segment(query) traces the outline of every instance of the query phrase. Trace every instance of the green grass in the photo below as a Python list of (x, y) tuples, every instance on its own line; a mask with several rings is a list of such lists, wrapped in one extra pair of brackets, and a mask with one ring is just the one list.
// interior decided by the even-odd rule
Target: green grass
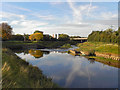
[(86, 51), (95, 50), (95, 52), (106, 53), (118, 54), (118, 45), (116, 44), (111, 44), (100, 42), (86, 42), (84, 43), (80, 43), (76, 45), (80, 48), (76, 49), (79, 51)]
[(98, 62), (103, 63), (110, 66), (120, 68), (120, 61), (110, 59), (102, 57), (92, 56), (84, 56), (89, 59), (93, 59)]
[(94, 49), (98, 52), (102, 52), (109, 53), (118, 54), (118, 46), (108, 45), (104, 45), (102, 46), (97, 47)]
[(31, 41), (26, 42), (22, 41), (6, 41), (2, 43), (2, 45), (5, 49), (5, 47), (10, 48), (16, 48), (14, 47), (18, 48), (27, 47), (27, 45), (37, 45), (35, 44), (42, 46), (40, 47), (51, 48), (57, 48), (63, 46), (65, 44), (70, 44), (74, 45), (78, 43), (77, 41), (40, 41), (36, 42), (36, 41), (31, 42)]
[(99, 62), (103, 63), (107, 65), (115, 67), (120, 68), (120, 61), (110, 59), (102, 57), (96, 57), (95, 60)]
[(2, 50), (2, 87), (5, 88), (54, 88), (59, 87), (54, 83), (53, 83), (51, 78), (47, 78), (46, 76), (42, 74), (42, 72), (39, 68), (35, 67), (34, 67), (24, 60), (21, 59), (14, 54), (11, 50), (5, 48), (3, 49)]
[(65, 49), (72, 48), (70, 44), (64, 44), (64, 45), (59, 48), (61, 48)]

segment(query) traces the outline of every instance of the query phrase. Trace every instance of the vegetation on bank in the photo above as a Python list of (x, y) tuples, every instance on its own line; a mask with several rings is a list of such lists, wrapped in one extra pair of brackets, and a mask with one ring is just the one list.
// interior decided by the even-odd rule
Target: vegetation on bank
[(113, 44), (109, 43), (111, 44), (100, 42), (87, 42), (83, 43), (80, 43), (76, 45), (80, 48), (76, 49), (79, 51), (89, 51), (87, 52), (92, 51), (103, 53), (109, 53), (114, 54), (118, 54), (118, 45), (117, 44)]
[(102, 63), (106, 65), (108, 65), (114, 67), (120, 68), (120, 61), (110, 59), (102, 57), (90, 56), (88, 57), (87, 55), (86, 58), (88, 58), (90, 60), (94, 60)]
[[(67, 44), (70, 44), (70, 45), (76, 45), (77, 43), (80, 43), (76, 41), (39, 41), (38, 43), (37, 41), (33, 41), (33, 42), (31, 41), (24, 42), (24, 41), (4, 41), (2, 42), (2, 45), (5, 48), (7, 47), (7, 48), (10, 48), (10, 49), (22, 49), (23, 47), (26, 47), (26, 48), (31, 45), (31, 46), (38, 45), (38, 48), (58, 48), (62, 46), (67, 43)], [(68, 45), (67, 45), (68, 46)], [(70, 47), (70, 46), (69, 46)], [(67, 48), (68, 48), (68, 47)]]
[(108, 29), (104, 31), (93, 31), (90, 35), (89, 33), (88, 40), (90, 42), (100, 42), (113, 43), (119, 43), (120, 39), (119, 41), (120, 37), (120, 28), (116, 31), (110, 28), (111, 29)]
[(59, 48), (66, 49), (71, 48), (73, 47), (69, 44), (65, 44)]
[(27, 62), (26, 61), (21, 59), (12, 52), (11, 50), (5, 48), (3, 49), (2, 50), (2, 59), (3, 57), (2, 62), (2, 87), (5, 88), (54, 88), (58, 87), (57, 85), (53, 83), (51, 78), (48, 78), (42, 74), (42, 71), (37, 67), (31, 65)]

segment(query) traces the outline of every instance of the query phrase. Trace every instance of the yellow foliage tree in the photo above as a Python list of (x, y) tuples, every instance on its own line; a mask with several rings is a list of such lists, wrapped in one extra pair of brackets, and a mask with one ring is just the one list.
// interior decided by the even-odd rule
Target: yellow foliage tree
[(44, 57), (43, 56), (43, 52), (39, 50), (29, 50), (29, 53), (36, 58)]
[(36, 41), (38, 41), (42, 39), (43, 39), (43, 34), (41, 33), (36, 33), (34, 34), (35, 36)]
[(33, 41), (35, 40), (38, 41), (42, 39), (43, 39), (43, 33), (33, 33), (35, 34), (31, 34), (29, 37), (30, 40)]
[(29, 37), (29, 38), (32, 42), (34, 39), (34, 34), (31, 34)]

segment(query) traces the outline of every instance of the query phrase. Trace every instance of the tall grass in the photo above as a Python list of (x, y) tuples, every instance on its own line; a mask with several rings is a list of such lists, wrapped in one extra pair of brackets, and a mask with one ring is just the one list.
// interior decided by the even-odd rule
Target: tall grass
[(35, 67), (34, 67), (24, 60), (23, 60), (18, 57), (11, 51), (7, 49), (3, 49), (2, 60), (2, 86), (4, 88), (52, 88), (59, 87), (54, 83), (53, 83), (51, 78), (47, 78), (46, 76), (42, 74), (42, 72), (39, 68)]

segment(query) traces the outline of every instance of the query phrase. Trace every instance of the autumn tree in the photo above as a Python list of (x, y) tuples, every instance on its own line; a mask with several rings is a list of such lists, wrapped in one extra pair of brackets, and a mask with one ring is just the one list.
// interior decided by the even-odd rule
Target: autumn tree
[(0, 23), (0, 32), (2, 32), (2, 36), (1, 34), (0, 37), (1, 35), (3, 40), (7, 40), (10, 39), (10, 38), (12, 34), (12, 27), (6, 23), (2, 23), (1, 25)]
[(30, 35), (29, 38), (31, 41), (35, 41), (34, 40), (38, 41), (43, 39), (43, 32), (35, 32), (35, 33)]
[(30, 40), (33, 41), (34, 41), (34, 34), (31, 34), (29, 37)]
[(35, 33), (34, 36), (35, 36), (35, 40), (38, 41), (42, 39), (43, 39), (43, 34), (41, 33)]
[(36, 58), (44, 57), (43, 56), (43, 52), (39, 50), (29, 50), (29, 53)]
[(34, 33), (34, 34), (37, 33), (44, 33), (42, 31), (36, 30)]

